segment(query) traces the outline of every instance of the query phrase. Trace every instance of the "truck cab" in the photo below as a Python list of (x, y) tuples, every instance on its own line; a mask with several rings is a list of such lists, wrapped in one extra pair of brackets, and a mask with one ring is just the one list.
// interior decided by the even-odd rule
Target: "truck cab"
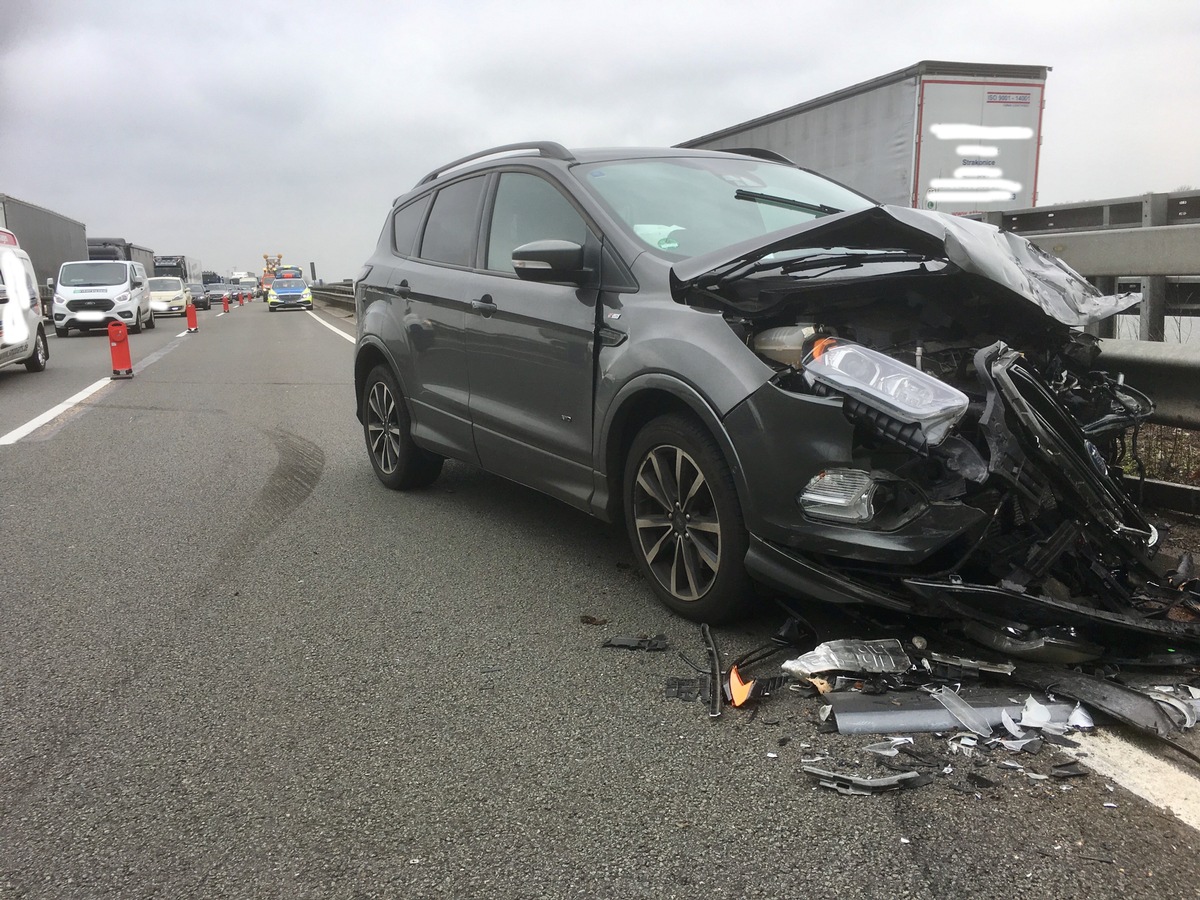
[(48, 346), (41, 313), (35, 272), (29, 255), (21, 249), (14, 233), (0, 228), (0, 368), (21, 362), (30, 373), (44, 371), (49, 355)]

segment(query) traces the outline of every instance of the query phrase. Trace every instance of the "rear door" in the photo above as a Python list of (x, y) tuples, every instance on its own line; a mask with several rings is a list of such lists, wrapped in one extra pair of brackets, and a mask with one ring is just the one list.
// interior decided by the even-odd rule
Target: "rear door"
[[(392, 219), (396, 235), (408, 235), (408, 243), (395, 249), (397, 258), (386, 287), (389, 307), (387, 335), (383, 338), (399, 368), (413, 414), (412, 434), (421, 445), (448, 456), (476, 462), (468, 401), (468, 368), (465, 353), (465, 322), (480, 274), (473, 271), (486, 176), (480, 175), (451, 183), (435, 192), (426, 214), (423, 199), (398, 211)], [(423, 226), (418, 233), (413, 219), (423, 217)]]
[(519, 279), (513, 271), (512, 250), (523, 244), (548, 238), (577, 242), (598, 258), (599, 240), (568, 196), (549, 178), (538, 172), (513, 170), (496, 174), (485, 217), (479, 258), (483, 271), (465, 309), (471, 416), (480, 463), (486, 469), (530, 485), (585, 509), (592, 487), (593, 388), (597, 290), (568, 284), (533, 283)]

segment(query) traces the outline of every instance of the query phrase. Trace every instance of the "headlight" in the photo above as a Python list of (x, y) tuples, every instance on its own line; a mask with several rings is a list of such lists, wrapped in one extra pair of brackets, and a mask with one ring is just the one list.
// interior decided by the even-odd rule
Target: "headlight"
[(173, 298), (172, 302), (177, 301), (181, 301), (184, 299), (184, 295), (182, 293), (178, 294)]
[(311, 291), (306, 288), (303, 292), (302, 299), (311, 300)]
[(114, 304), (120, 304), (128, 301), (132, 294), (127, 291), (120, 294), (113, 300)]
[(68, 302), (64, 297), (56, 293), (55, 293), (53, 297), (53, 303), (57, 305), (64, 305)]
[(919, 425), (926, 441), (930, 446), (939, 444), (967, 410), (969, 400), (965, 394), (929, 375), (876, 351), (852, 343), (825, 337), (816, 342), (804, 358), (804, 371), (810, 382), (820, 382), (902, 422)]

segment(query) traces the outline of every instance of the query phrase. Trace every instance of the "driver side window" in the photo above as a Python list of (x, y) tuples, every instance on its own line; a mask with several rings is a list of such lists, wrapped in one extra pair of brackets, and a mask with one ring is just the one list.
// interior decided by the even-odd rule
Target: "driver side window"
[(570, 241), (583, 246), (587, 243), (588, 228), (583, 219), (566, 198), (547, 180), (528, 173), (504, 172), (500, 176), (488, 234), (486, 268), (492, 271), (513, 273), (512, 253), (515, 248), (532, 241), (554, 239)]

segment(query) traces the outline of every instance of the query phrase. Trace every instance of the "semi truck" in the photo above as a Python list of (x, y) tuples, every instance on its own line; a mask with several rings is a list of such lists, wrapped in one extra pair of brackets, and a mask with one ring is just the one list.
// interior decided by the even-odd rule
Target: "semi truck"
[(88, 253), (87, 258), (91, 260), (121, 260), (141, 263), (148, 274), (154, 272), (155, 262), (155, 256), (152, 250), (134, 244), (122, 238), (87, 238)]
[(153, 272), (155, 276), (176, 277), (181, 279), (187, 284), (202, 284), (202, 269), (200, 264), (196, 259), (180, 255), (172, 256), (156, 255), (154, 259)]
[(48, 314), (52, 293), (47, 287), (47, 280), (56, 278), (62, 262), (89, 258), (85, 224), (55, 212), (0, 193), (0, 227), (15, 233), (19, 239), (21, 249), (27, 253), (34, 268), (42, 301), (43, 312)]
[(926, 60), (865, 82), (680, 143), (678, 147), (726, 150), (753, 148), (770, 151), (860, 191), (880, 202), (982, 218), (987, 211), (1035, 207), (1045, 84), (1049, 66), (997, 65)]

